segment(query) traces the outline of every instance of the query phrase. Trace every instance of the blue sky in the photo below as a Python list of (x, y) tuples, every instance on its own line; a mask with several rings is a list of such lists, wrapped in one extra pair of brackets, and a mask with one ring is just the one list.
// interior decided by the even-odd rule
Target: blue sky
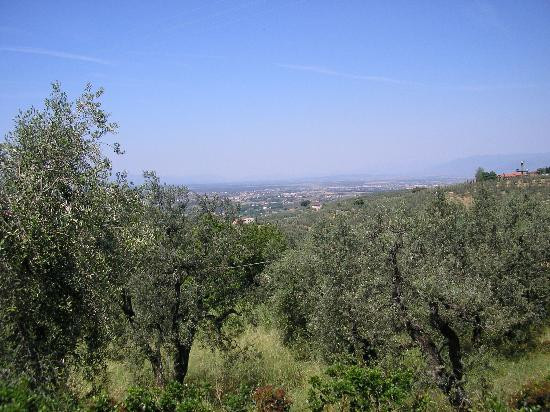
[(75, 97), (88, 81), (105, 88), (104, 105), (121, 127), (117, 136), (127, 153), (114, 161), (116, 167), (136, 174), (145, 169), (156, 169), (160, 175), (190, 179), (230, 180), (297, 177), (333, 174), (400, 172), (471, 155), (550, 152), (550, 1), (413, 1), (231, 0), (155, 2), (117, 1), (0, 1), (0, 134), (5, 135), (19, 109), (39, 104), (49, 92), (50, 82), (57, 80)]

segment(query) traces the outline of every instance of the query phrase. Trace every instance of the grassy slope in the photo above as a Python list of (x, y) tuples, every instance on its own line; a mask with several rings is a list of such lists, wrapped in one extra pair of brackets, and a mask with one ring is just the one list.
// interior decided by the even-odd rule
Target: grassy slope
[(248, 328), (238, 341), (239, 349), (231, 351), (227, 357), (219, 351), (213, 351), (200, 345), (194, 347), (191, 355), (188, 379), (192, 381), (205, 381), (211, 383), (220, 398), (227, 393), (236, 392), (242, 383), (256, 387), (270, 384), (285, 389), (293, 401), (293, 410), (302, 411), (307, 409), (307, 397), (308, 381), (312, 376), (321, 374), (325, 366), (321, 363), (314, 361), (298, 360), (289, 348), (285, 347), (276, 331), (260, 327), (256, 328)]
[(538, 346), (533, 350), (521, 356), (516, 357), (512, 359), (501, 359), (495, 362), (495, 369), (489, 373), (489, 380), (492, 381), (494, 388), (494, 395), (503, 400), (507, 400), (513, 395), (517, 393), (525, 384), (540, 381), (550, 376), (550, 328), (547, 328), (540, 338)]

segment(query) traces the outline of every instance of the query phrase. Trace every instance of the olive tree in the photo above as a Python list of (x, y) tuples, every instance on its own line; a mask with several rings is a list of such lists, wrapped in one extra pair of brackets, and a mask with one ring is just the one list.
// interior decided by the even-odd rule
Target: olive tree
[(425, 361), (425, 371), (435, 385), (446, 394), (452, 406), (458, 409), (469, 409), (470, 402), (464, 388), (467, 373), (475, 364), (476, 356), (489, 350), (505, 350), (512, 344), (529, 340), (547, 317), (549, 304), (550, 213), (545, 203), (516, 192), (503, 195), (480, 188), (474, 194), (471, 207), (449, 198), (442, 192), (433, 193), (417, 205), (415, 200), (408, 203), (395, 199), (353, 212), (338, 212), (325, 216), (324, 221), (313, 227), (304, 243), (296, 250), (289, 252), (271, 270), (274, 303), (278, 306), (288, 336), (310, 339), (329, 355), (337, 353), (357, 354), (364, 362), (371, 363), (382, 357), (394, 357), (411, 345), (418, 347)]
[(481, 351), (507, 349), (509, 343), (516, 344), (530, 339), (534, 331), (548, 316), (550, 273), (547, 263), (549, 259), (550, 223), (548, 209), (544, 204), (517, 193), (499, 198), (482, 187), (475, 192), (473, 205), (469, 208), (460, 203), (448, 201), (440, 191), (428, 206), (414, 217), (409, 228), (395, 229), (388, 245), (387, 269), (391, 274), (392, 297), (395, 304), (395, 309), (411, 339), (419, 346), (426, 358), (429, 371), (438, 385), (448, 396), (451, 404), (458, 409), (469, 409), (469, 401), (464, 391), (463, 384), (467, 370), (466, 361)]
[(367, 362), (375, 356), (373, 342), (380, 330), (370, 326), (367, 333), (365, 321), (369, 321), (368, 317), (363, 317), (357, 310), (364, 311), (357, 304), (368, 288), (375, 285), (363, 283), (363, 260), (365, 243), (363, 232), (349, 213), (338, 213), (314, 226), (309, 235), (298, 250), (289, 251), (270, 270), (269, 274), (272, 281), (268, 284), (273, 290), (272, 303), (277, 309), (284, 340), (288, 343), (293, 342), (306, 344), (308, 348), (317, 348), (329, 361), (343, 354), (358, 355)]
[[(138, 189), (144, 206), (143, 215), (139, 222), (141, 239), (134, 242), (137, 264), (133, 273), (128, 278), (121, 295), (121, 307), (130, 328), (132, 341), (151, 364), (158, 385), (162, 385), (168, 376), (182, 383), (187, 373), (191, 348), (200, 331), (218, 338), (223, 336), (223, 326), (229, 318), (238, 314), (241, 307), (252, 294), (257, 286), (257, 275), (269, 261), (275, 258), (284, 245), (283, 239), (272, 226), (265, 226), (236, 224), (237, 211), (234, 205), (225, 200), (191, 195), (185, 187), (162, 185), (154, 174), (146, 174), (147, 182)], [(172, 373), (166, 370), (167, 362), (173, 365)]]
[[(112, 273), (107, 257), (116, 244), (116, 227), (120, 225), (112, 199), (114, 185), (110, 182), (111, 164), (101, 150), (105, 135), (115, 131), (116, 125), (109, 121), (98, 100), (103, 91), (94, 92), (88, 85), (80, 98), (71, 103), (58, 84), (54, 84), (51, 96), (46, 99), (43, 111), (33, 108), (19, 114), (15, 121), (15, 126), (0, 146), (0, 325), (0, 343), (4, 375), (25, 376), (35, 384), (59, 383), (69, 361), (89, 364), (97, 361), (109, 330), (110, 307), (107, 293), (112, 280)], [(119, 151), (117, 144), (110, 144), (115, 151)]]

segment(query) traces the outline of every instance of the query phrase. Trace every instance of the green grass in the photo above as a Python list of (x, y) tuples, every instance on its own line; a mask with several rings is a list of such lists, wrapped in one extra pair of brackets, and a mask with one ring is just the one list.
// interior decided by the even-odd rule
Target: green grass
[(536, 346), (530, 351), (509, 357), (501, 356), (486, 357), (485, 367), (480, 366), (474, 370), (469, 371), (467, 378), (468, 382), (466, 388), (474, 405), (483, 410), (482, 406), (488, 398), (497, 399), (501, 404), (507, 405), (512, 397), (518, 393), (526, 385), (542, 381), (550, 375), (550, 328), (546, 328), (539, 338)]
[(284, 388), (288, 393), (293, 402), (293, 410), (300, 411), (307, 410), (306, 402), (308, 387), (308, 382), (311, 376), (320, 374), (324, 370), (325, 366), (318, 362), (297, 360), (289, 348), (285, 347), (276, 331), (262, 328), (248, 328), (238, 341), (238, 347), (225, 355), (219, 351), (213, 351), (197, 344), (192, 350), (188, 377), (189, 381), (206, 381), (212, 385), (218, 397), (222, 398), (225, 394), (237, 391), (242, 383), (255, 387), (266, 385), (272, 385)]
[[(194, 346), (191, 355), (187, 382), (208, 382), (214, 391), (212, 405), (219, 409), (221, 400), (228, 394), (237, 393), (242, 383), (253, 389), (266, 384), (284, 388), (293, 402), (292, 411), (307, 411), (307, 395), (309, 388), (309, 380), (312, 376), (322, 374), (327, 365), (315, 360), (302, 360), (297, 358), (291, 349), (284, 346), (277, 331), (266, 327), (248, 327), (238, 339), (234, 348), (227, 352), (209, 349), (198, 341)], [(492, 396), (506, 404), (511, 397), (519, 392), (524, 385), (542, 380), (550, 375), (550, 327), (539, 337), (539, 344), (531, 352), (511, 358), (489, 358), (490, 368), (481, 368), (470, 372), (468, 377), (469, 383), (468, 388), (472, 401), (481, 408), (483, 397)], [(152, 385), (152, 376), (150, 368), (145, 361), (141, 366), (128, 362), (110, 362), (107, 369), (107, 382), (109, 395), (117, 401), (123, 400), (128, 388), (135, 385)], [(430, 410), (450, 410), (444, 396), (435, 389), (431, 394), (433, 402)], [(487, 388), (482, 388), (482, 381), (488, 382)]]
[[(208, 382), (213, 390), (213, 406), (219, 408), (221, 400), (228, 394), (239, 392), (242, 383), (253, 389), (266, 384), (284, 388), (293, 402), (292, 410), (299, 411), (307, 410), (307, 394), (309, 386), (308, 382), (312, 376), (321, 374), (325, 367), (321, 362), (298, 360), (289, 348), (284, 346), (280, 337), (276, 330), (261, 327), (255, 328), (249, 327), (237, 340), (234, 348), (225, 353), (219, 350), (212, 350), (197, 341), (192, 349), (186, 382)], [(150, 366), (145, 362), (141, 365), (137, 365), (130, 360), (123, 362), (109, 362), (107, 367), (106, 382), (109, 396), (119, 402), (124, 400), (127, 390), (133, 386), (153, 386), (153, 378)], [(74, 391), (83, 395), (91, 389), (82, 380), (75, 378)]]
[(495, 392), (498, 397), (506, 400), (516, 393), (526, 384), (542, 380), (550, 375), (550, 328), (547, 328), (539, 340), (539, 344), (535, 350), (515, 359), (505, 359), (498, 362), (492, 375), (492, 380)]

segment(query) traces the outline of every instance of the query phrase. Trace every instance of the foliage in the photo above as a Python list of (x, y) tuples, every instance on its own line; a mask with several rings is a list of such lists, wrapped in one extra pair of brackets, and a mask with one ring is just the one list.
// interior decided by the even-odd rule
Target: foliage
[(492, 180), (496, 180), (498, 176), (497, 175), (494, 171), (487, 172), (482, 168), (481, 167), (477, 169), (475, 176), (476, 182), (480, 182)]
[(245, 384), (241, 384), (239, 388), (236, 392), (232, 393), (228, 393), (223, 396), (223, 408), (229, 412), (245, 412), (249, 411), (252, 403), (251, 392), (252, 394), (252, 388)]
[(309, 398), (311, 410), (322, 412), (328, 405), (338, 406), (340, 410), (359, 411), (411, 410), (422, 410), (426, 402), (419, 402), (413, 406), (405, 403), (411, 396), (413, 378), (412, 374), (405, 372), (384, 373), (379, 369), (362, 367), (354, 365), (349, 366), (338, 364), (327, 369), (325, 377), (314, 376), (310, 381), (312, 386)]
[(118, 410), (116, 403), (112, 400), (109, 397), (105, 392), (101, 392), (100, 394), (94, 395), (90, 401), (86, 406), (86, 410), (90, 412), (114, 412)]
[(130, 412), (142, 412), (149, 411), (154, 412), (159, 411), (155, 397), (151, 390), (143, 388), (136, 387), (128, 389), (128, 393), (124, 403), (125, 408)]
[(161, 411), (172, 412), (176, 409), (177, 405), (184, 400), (185, 396), (185, 387), (181, 383), (174, 381), (165, 386), (163, 392), (158, 401), (159, 407)]
[(284, 389), (280, 388), (276, 388), (271, 385), (260, 387), (255, 390), (252, 396), (258, 412), (288, 412), (293, 401), (288, 398)]
[(209, 387), (193, 385), (184, 385), (177, 382), (171, 382), (162, 390), (154, 391), (150, 389), (139, 387), (130, 388), (124, 403), (124, 407), (129, 412), (147, 411), (158, 412), (207, 412), (209, 409), (204, 402)]
[(159, 407), (162, 412), (170, 412), (179, 411), (179, 412), (187, 410), (192, 411), (204, 409), (203, 401), (207, 396), (211, 389), (208, 384), (182, 384), (176, 381), (174, 381), (167, 385), (164, 389), (159, 399)]
[(550, 376), (548, 376), (540, 382), (532, 382), (524, 386), (519, 393), (512, 397), (510, 403), (512, 407), (527, 411), (541, 411), (550, 410)]
[[(203, 342), (194, 346), (191, 356), (189, 373), (187, 378), (187, 382), (211, 382), (214, 389), (213, 397), (228, 410), (239, 411), (248, 411), (253, 404), (251, 396), (254, 389), (261, 386), (272, 385), (276, 387), (284, 387), (293, 401), (293, 410), (305, 410), (307, 406), (307, 389), (309, 378), (322, 372), (324, 366), (316, 359), (302, 359), (292, 348), (284, 346), (278, 330), (264, 327), (266, 320), (259, 320), (261, 326), (255, 327), (249, 326), (236, 338), (236, 346), (229, 350), (212, 350)], [(268, 306), (265, 310), (272, 310)]]
[(419, 192), (423, 202), (399, 203), (390, 201), (366, 208), (335, 212), (314, 226), (302, 246), (287, 253), (270, 271), (271, 285), (277, 285), (272, 300), (282, 320), (281, 324), (289, 341), (305, 340), (316, 345), (331, 359), (336, 354), (351, 354), (367, 364), (386, 357), (394, 357), (411, 344), (419, 348), (424, 356), (426, 375), (447, 395), (453, 407), (467, 409), (470, 402), (463, 386), (469, 369), (475, 365), (476, 356), (492, 351), (507, 351), (534, 340), (536, 330), (548, 319), (550, 274), (550, 210), (545, 204), (522, 193), (497, 194), (486, 187), (476, 187), (471, 206), (447, 197), (443, 192)]
[[(215, 345), (220, 346), (228, 345), (230, 340), (224, 327), (253, 297), (259, 281), (257, 277), (267, 263), (276, 257), (284, 247), (284, 240), (274, 227), (267, 225), (245, 225), (235, 224), (236, 210), (232, 204), (219, 198), (197, 197), (193, 208), (189, 207), (189, 195), (185, 188), (160, 184), (155, 174), (148, 174), (146, 183), (139, 188), (140, 202), (145, 208), (135, 230), (136, 239), (131, 242), (135, 247), (132, 256), (141, 256), (123, 288), (121, 305), (129, 327), (131, 340), (151, 363), (158, 384), (162, 384), (167, 377), (172, 377), (182, 383), (187, 372), (190, 350), (199, 331)], [(174, 374), (168, 374), (161, 353), (167, 353), (172, 359)]]
[(46, 393), (32, 389), (27, 381), (20, 381), (14, 384), (10, 384), (0, 381), (0, 412), (14, 412), (27, 411), (31, 412), (46, 411), (72, 411), (76, 409), (77, 405), (73, 399), (65, 393)]
[(33, 108), (20, 114), (15, 121), (15, 128), (0, 146), (0, 322), (3, 326), (0, 335), (0, 357), (11, 359), (4, 372), (16, 376), (23, 374), (35, 384), (58, 384), (70, 362), (96, 367), (100, 364), (104, 346), (108, 340), (110, 325), (109, 293), (116, 281), (107, 255), (116, 247), (117, 208), (113, 201), (114, 188), (110, 180), (110, 161), (103, 156), (100, 145), (104, 136), (115, 131), (116, 125), (111, 123), (97, 100), (103, 91), (94, 92), (89, 85), (78, 100), (71, 102), (55, 83), (51, 95), (46, 101), (42, 112)]

